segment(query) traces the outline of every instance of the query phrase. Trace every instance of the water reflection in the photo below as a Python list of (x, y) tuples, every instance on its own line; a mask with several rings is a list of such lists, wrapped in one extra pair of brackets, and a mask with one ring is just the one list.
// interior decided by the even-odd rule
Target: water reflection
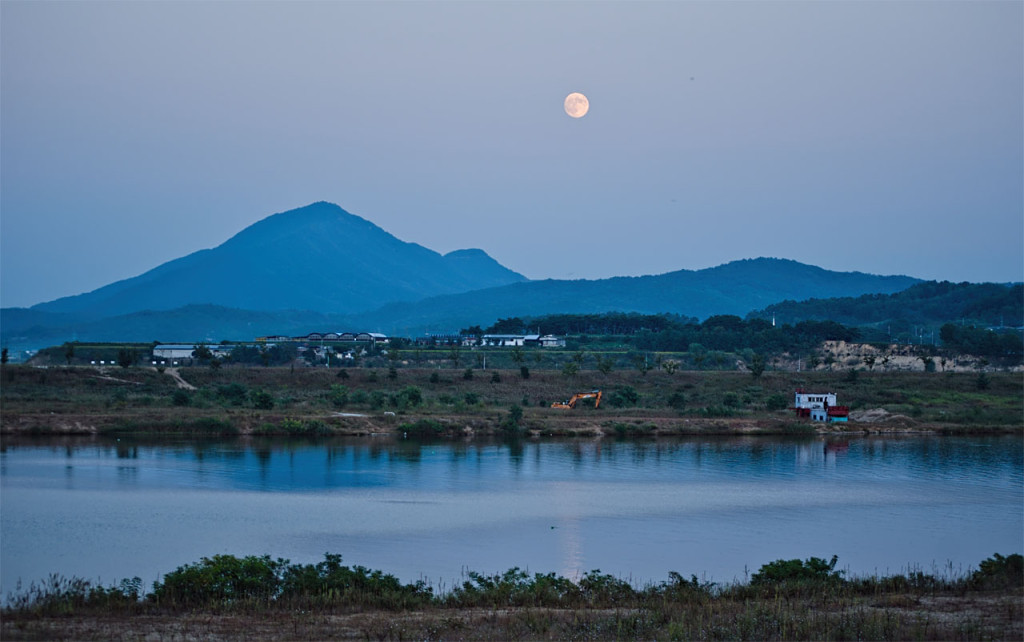
[[(833, 439), (740, 437), (636, 441), (576, 440), (538, 442), (526, 440), (448, 442), (379, 437), (306, 440), (237, 439), (218, 441), (185, 442), (97, 438), (7, 439), (0, 463), (5, 484), (13, 484), (23, 470), (10, 471), (11, 461), (32, 461), (37, 466), (62, 459), (70, 472), (75, 465), (88, 467), (95, 482), (116, 485), (116, 480), (104, 478), (105, 463), (113, 458), (127, 481), (137, 480), (140, 468), (159, 470), (162, 475), (146, 480), (149, 485), (185, 485), (251, 488), (267, 491), (318, 491), (342, 486), (406, 485), (406, 475), (417, 474), (417, 487), (425, 483), (444, 484), (447, 480), (476, 478), (481, 483), (498, 478), (526, 475), (564, 479), (622, 479), (707, 478), (743, 472), (744, 476), (777, 477), (795, 475), (821, 476), (821, 471), (846, 468), (849, 475), (892, 478), (923, 475), (937, 478), (1009, 474), (1021, 469), (1024, 458), (1019, 437), (964, 438), (942, 437)], [(447, 472), (441, 476), (435, 471), (443, 461)]]
[(1018, 437), (947, 437), (769, 438), (748, 436), (624, 441), (596, 439), (438, 442), (390, 438), (180, 440), (79, 438), (8, 438), (0, 451), (2, 587), (55, 572), (107, 578), (166, 571), (215, 553), (270, 554), (304, 562), (320, 560), (325, 551), (343, 553), (349, 562), (384, 569), (406, 579), (451, 577), (463, 568), (497, 573), (513, 566), (574, 577), (593, 568), (638, 579), (662, 580), (669, 570), (728, 579), (771, 559), (838, 554), (854, 571), (899, 570), (903, 564), (954, 561), (972, 565), (995, 552), (1018, 552), (1024, 523), (1024, 442)]

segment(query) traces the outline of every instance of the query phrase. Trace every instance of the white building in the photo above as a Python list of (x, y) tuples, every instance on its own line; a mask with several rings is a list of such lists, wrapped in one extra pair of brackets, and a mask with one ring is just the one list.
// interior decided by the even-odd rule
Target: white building
[(823, 409), (837, 405), (837, 397), (835, 393), (816, 393), (797, 390), (795, 394), (795, 400), (794, 407), (800, 409)]
[(231, 345), (203, 344), (159, 344), (153, 348), (153, 358), (158, 359), (170, 359), (174, 360), (189, 359), (193, 358), (193, 353), (197, 348), (198, 345), (206, 345), (213, 355), (218, 358), (222, 358), (229, 355), (231, 351), (235, 346)]
[(565, 347), (566, 343), (565, 339), (563, 337), (559, 337), (552, 335), (544, 335), (539, 338), (539, 342), (542, 347)]
[(837, 405), (837, 397), (835, 393), (827, 393), (809, 392), (802, 390), (797, 390), (795, 394), (795, 411), (799, 417), (810, 417), (812, 421), (833, 423), (848, 421), (849, 413), (849, 407)]

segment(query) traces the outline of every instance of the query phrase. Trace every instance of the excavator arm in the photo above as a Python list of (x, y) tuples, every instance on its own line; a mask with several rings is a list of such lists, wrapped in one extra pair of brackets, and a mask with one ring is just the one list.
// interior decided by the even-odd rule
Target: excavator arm
[(585, 399), (595, 399), (594, 407), (598, 409), (602, 396), (602, 392), (598, 390), (588, 392), (574, 394), (570, 399), (563, 402), (556, 402), (551, 405), (552, 408), (567, 409), (574, 409), (579, 401)]

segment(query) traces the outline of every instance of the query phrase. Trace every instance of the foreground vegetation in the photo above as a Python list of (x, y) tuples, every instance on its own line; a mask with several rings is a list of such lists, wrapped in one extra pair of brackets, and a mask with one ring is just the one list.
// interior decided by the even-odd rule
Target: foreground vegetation
[(107, 588), (79, 579), (54, 578), (9, 596), (3, 612), (3, 639), (117, 639), (201, 637), (205, 639), (561, 639), (606, 640), (629, 639), (682, 640), (780, 639), (963, 640), (1022, 638), (1024, 566), (1021, 555), (996, 555), (981, 562), (978, 569), (959, 577), (939, 577), (918, 571), (886, 577), (848, 578), (836, 567), (837, 559), (779, 560), (763, 565), (746, 583), (719, 585), (671, 572), (667, 581), (638, 588), (615, 577), (592, 570), (575, 581), (552, 573), (531, 575), (517, 568), (490, 577), (469, 571), (463, 584), (441, 594), (421, 582), (406, 585), (391, 575), (357, 566), (343, 566), (341, 556), (329, 554), (318, 564), (295, 564), (269, 557), (220, 555), (174, 569), (145, 594), (138, 577)]
[[(396, 431), (434, 434), (509, 433), (538, 436), (579, 434), (650, 435), (756, 432), (779, 434), (824, 431), (1021, 431), (1024, 399), (1020, 373), (886, 372), (857, 371), (795, 372), (768, 371), (756, 377), (749, 372), (660, 370), (640, 371), (556, 370), (398, 367), (378, 368), (246, 367), (238, 366), (178, 368), (66, 366), (39, 367), (5, 364), (0, 389), (0, 430), (9, 433), (59, 433), (174, 432), (200, 434), (361, 434)], [(789, 408), (796, 388), (833, 391), (853, 412), (871, 410), (873, 416), (845, 424), (814, 424), (796, 418)], [(551, 403), (590, 389), (602, 389), (604, 397), (599, 409), (583, 401), (573, 410), (552, 409)]]

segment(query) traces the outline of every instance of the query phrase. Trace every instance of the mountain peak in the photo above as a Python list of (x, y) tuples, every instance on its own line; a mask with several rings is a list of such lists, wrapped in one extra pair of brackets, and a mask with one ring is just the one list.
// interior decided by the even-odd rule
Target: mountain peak
[(334, 313), (346, 313), (371, 309), (395, 301), (413, 301), (431, 296), (469, 291), (524, 281), (525, 277), (503, 267), (481, 250), (456, 251), (445, 257), (420, 245), (400, 240), (369, 221), (326, 201), (317, 201), (306, 206), (270, 215), (249, 226), (214, 249), (200, 251), (164, 264), (140, 276), (115, 283), (89, 293), (38, 305), (38, 310), (106, 315), (128, 313), (144, 309), (165, 310), (191, 304), (212, 304), (250, 310), (306, 309)]

